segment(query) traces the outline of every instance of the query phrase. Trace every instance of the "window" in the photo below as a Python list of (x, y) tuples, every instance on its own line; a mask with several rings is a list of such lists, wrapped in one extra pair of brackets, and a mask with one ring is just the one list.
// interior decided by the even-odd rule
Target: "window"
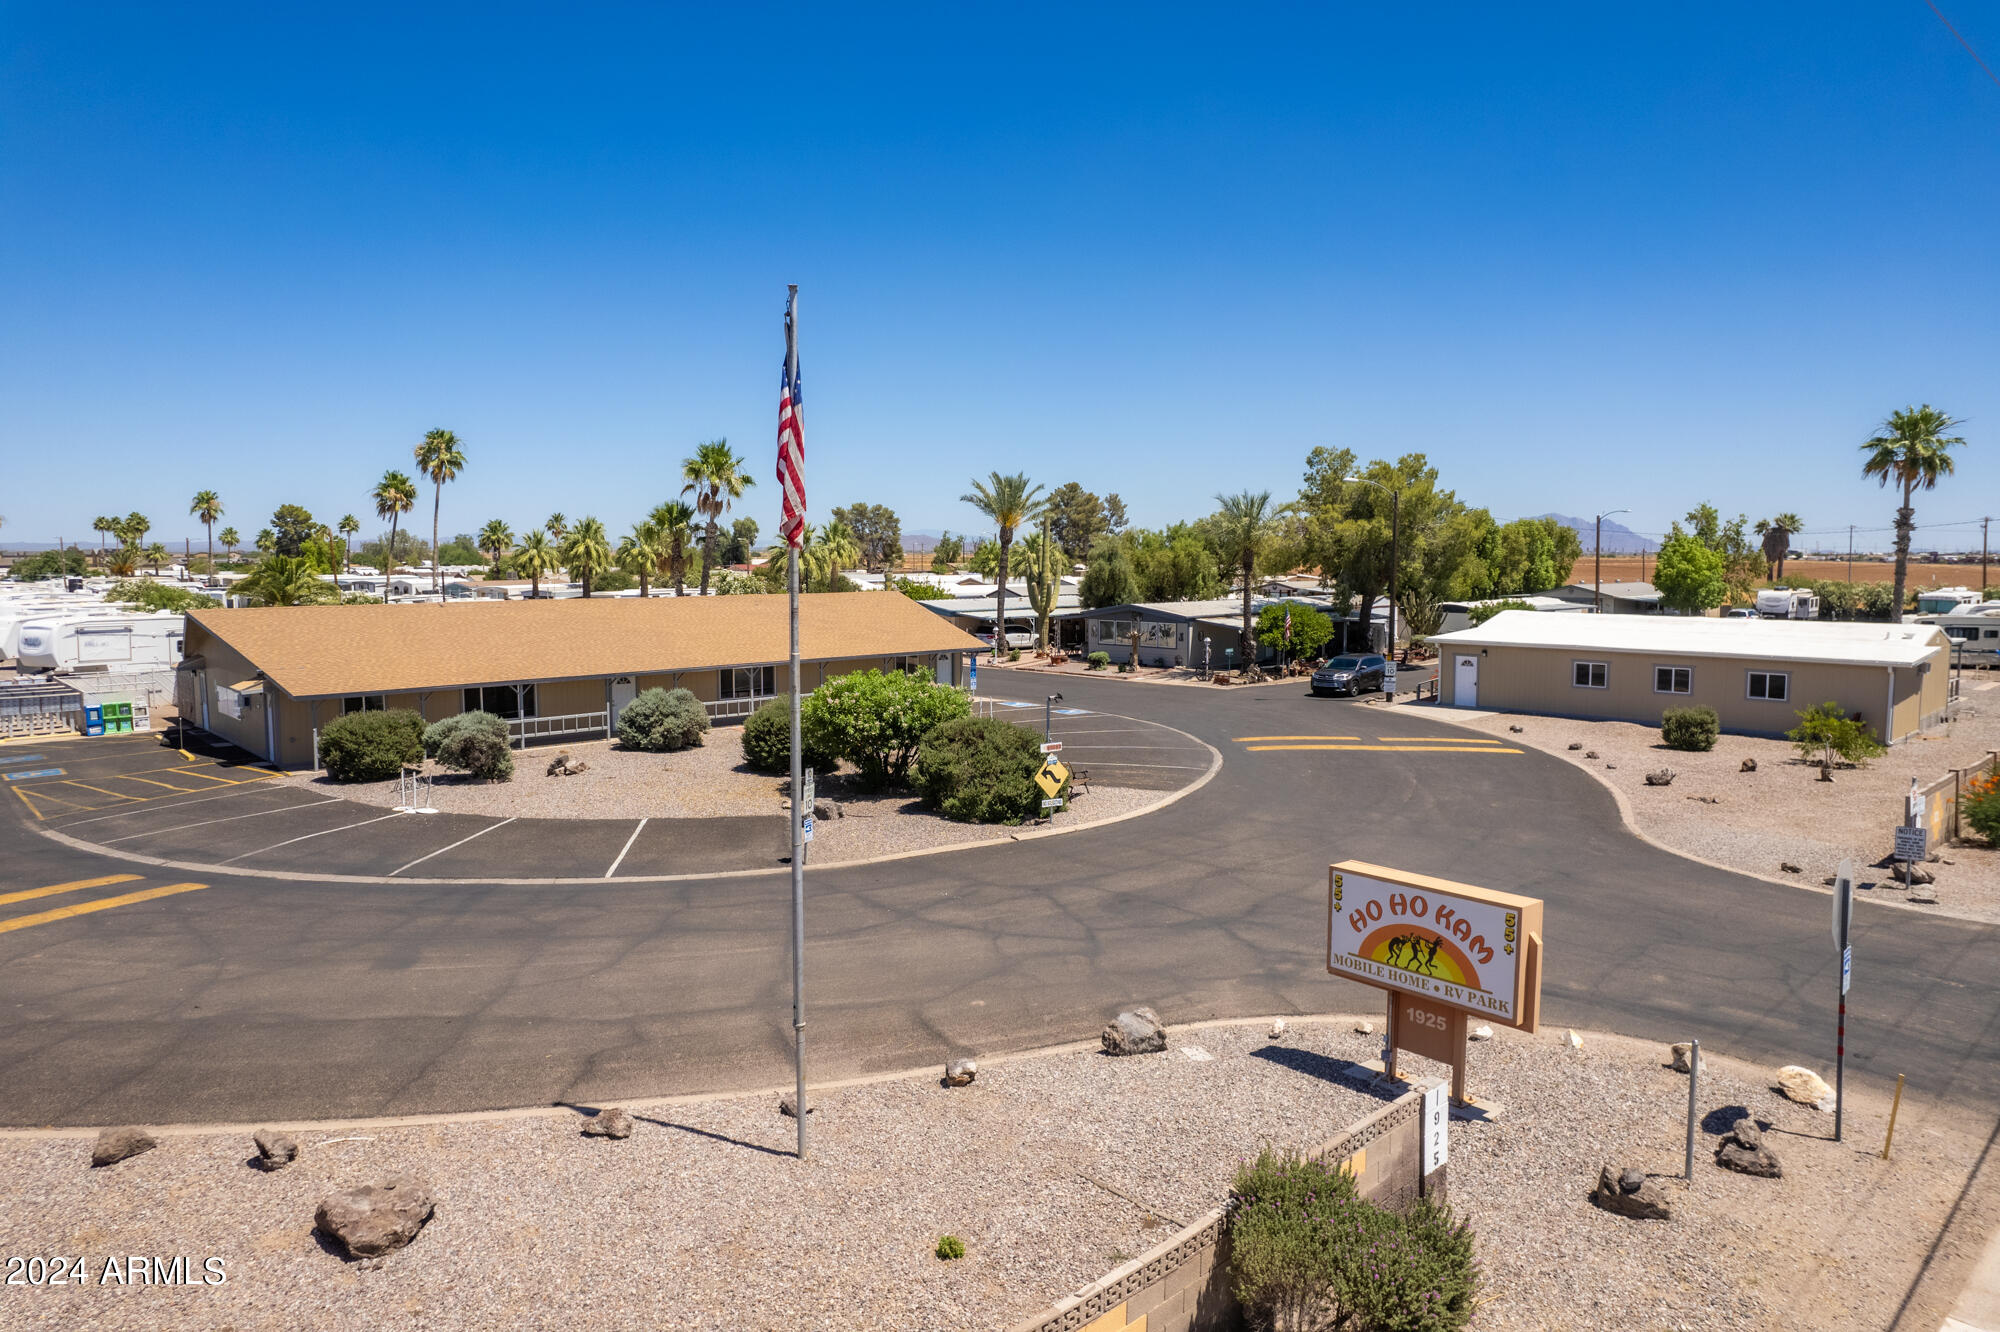
[(1573, 685), (1577, 687), (1602, 689), (1607, 687), (1608, 677), (1608, 668), (1605, 662), (1574, 661), (1573, 666)]
[(720, 696), (725, 699), (770, 697), (775, 694), (775, 666), (737, 668), (720, 672)]
[(1748, 698), (1755, 700), (1783, 701), (1788, 699), (1788, 673), (1748, 672)]
[(463, 691), (465, 711), (484, 711), (503, 718), (511, 719), (538, 716), (536, 685), (531, 684), (519, 687), (507, 685), (468, 688)]
[(347, 696), (342, 701), (342, 715), (366, 711), (385, 711), (385, 700), (382, 694)]
[(1655, 693), (1689, 694), (1691, 690), (1691, 668), (1681, 667), (1655, 666)]

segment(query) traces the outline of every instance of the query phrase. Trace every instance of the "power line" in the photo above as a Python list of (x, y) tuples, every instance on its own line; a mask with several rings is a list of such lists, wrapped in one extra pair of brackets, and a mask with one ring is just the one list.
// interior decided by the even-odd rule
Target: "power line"
[(1995, 84), (2000, 87), (2000, 75), (1996, 75), (1970, 44), (1949, 21), (1933, 0), (1925, 0), (1928, 6), (1940, 21)]

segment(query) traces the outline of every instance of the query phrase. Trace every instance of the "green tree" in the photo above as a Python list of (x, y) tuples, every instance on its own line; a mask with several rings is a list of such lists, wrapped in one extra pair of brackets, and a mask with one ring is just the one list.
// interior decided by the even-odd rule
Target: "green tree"
[(342, 551), (341, 572), (345, 573), (351, 562), (351, 545), (353, 536), (360, 531), (360, 522), (354, 514), (350, 513), (343, 516), (337, 524), (337, 529), (342, 538)]
[(1803, 529), (1802, 521), (1796, 514), (1786, 513), (1772, 519), (1759, 520), (1754, 529), (1760, 539), (1762, 556), (1776, 581), (1783, 582), (1783, 568), (1790, 552), (1791, 538)]
[(253, 542), (254, 546), (262, 555), (269, 557), (275, 553), (276, 537), (271, 528), (259, 529)]
[(393, 574), (396, 562), (398, 521), (401, 515), (413, 509), (417, 496), (417, 489), (413, 480), (406, 474), (396, 470), (387, 470), (371, 492), (377, 515), (391, 523), (388, 544), (384, 549), (383, 572), (385, 576)]
[(733, 521), (729, 534), (723, 541), (721, 561), (724, 565), (747, 564), (753, 559), (760, 526), (754, 518), (743, 517)]
[[(1313, 658), (1335, 635), (1335, 625), (1330, 617), (1313, 607), (1297, 602), (1280, 602), (1266, 605), (1259, 610), (1256, 623), (1256, 639), (1260, 643), (1291, 658)], [(1287, 639), (1286, 624), (1289, 611), (1290, 631)]]
[(960, 497), (996, 524), (998, 549), (997, 572), (998, 581), (995, 625), (1004, 627), (994, 635), (993, 649), (996, 661), (1005, 646), (1005, 609), (1008, 587), (1010, 551), (1017, 528), (1039, 516), (1043, 507), (1042, 486), (1030, 483), (1024, 473), (1004, 476), (996, 471), (991, 472), (988, 481), (973, 480), (973, 490)]
[(595, 580), (613, 567), (614, 555), (602, 522), (594, 517), (584, 517), (567, 536), (562, 547), (562, 558), (570, 576), (581, 581), (583, 597), (588, 598), (592, 595)]
[(1129, 524), (1125, 505), (1118, 493), (1112, 492), (1104, 496), (1104, 513), (1109, 531), (1114, 535), (1123, 533)]
[(1136, 603), (1142, 599), (1140, 588), (1125, 541), (1106, 536), (1089, 553), (1083, 578), (1079, 587), (1079, 600), (1084, 608), (1095, 609)]
[(801, 705), (803, 738), (807, 748), (833, 754), (855, 764), (863, 787), (873, 790), (904, 783), (919, 744), (940, 724), (970, 714), (968, 696), (956, 690), (940, 688), (921, 676), (872, 671), (846, 673), (829, 680), (804, 699)]
[(145, 538), (152, 526), (149, 518), (136, 510), (127, 515), (114, 530), (124, 544), (135, 548), (140, 547), (145, 543)]
[(179, 612), (216, 607), (218, 603), (214, 599), (184, 588), (149, 580), (125, 580), (113, 585), (104, 596), (107, 602), (130, 606), (149, 611), (166, 611)]
[(1869, 759), (1887, 752), (1871, 730), (1859, 721), (1846, 715), (1843, 706), (1830, 701), (1796, 712), (1801, 724), (1786, 733), (1786, 738), (1793, 743), (1803, 759), (1820, 763), (1823, 778), (1829, 779), (1836, 755), (1850, 765), (1861, 766)]
[(515, 543), (515, 537), (509, 526), (504, 520), (496, 518), (487, 522), (478, 534), (477, 543), (481, 551), (487, 555), (490, 563), (497, 572), (500, 563)]
[(987, 579), (997, 579), (1000, 570), (999, 548), (998, 543), (989, 539), (980, 539), (965, 563), (968, 571)]
[(539, 597), (541, 578), (561, 568), (560, 553), (543, 529), (530, 530), (522, 540), (514, 558), (514, 566), (517, 572), (531, 578), (531, 595)]
[(261, 562), (251, 574), (237, 583), (232, 591), (237, 595), (251, 598), (267, 606), (280, 607), (322, 603), (339, 599), (337, 589), (320, 578), (311, 560), (305, 557), (273, 554)]
[(273, 533), (273, 553), (281, 556), (294, 557), (301, 555), (307, 546), (317, 540), (319, 524), (308, 510), (296, 504), (284, 504), (272, 513), (271, 526)]
[(695, 538), (696, 513), (693, 507), (679, 500), (671, 500), (656, 506), (648, 517), (648, 523), (659, 533), (657, 542), (665, 573), (672, 579), (676, 595), (683, 595), (691, 548)]
[(1483, 584), (1470, 590), (1484, 597), (1507, 596), (1545, 592), (1566, 585), (1582, 552), (1581, 539), (1574, 529), (1551, 518), (1526, 518), (1495, 526), (1481, 541), (1480, 557), (1486, 569)]
[(853, 530), (860, 551), (859, 560), (862, 567), (872, 573), (900, 567), (903, 559), (903, 550), (900, 538), (900, 520), (894, 511), (885, 506), (858, 502), (845, 508), (836, 506), (832, 511), (834, 519), (845, 523)]
[(1952, 474), (1956, 467), (1949, 451), (1966, 443), (1963, 438), (1946, 434), (1962, 423), (1926, 404), (1892, 413), (1876, 435), (1861, 446), (1867, 456), (1863, 468), (1864, 477), (1875, 477), (1884, 488), (1893, 483), (1902, 488), (1902, 501), (1895, 518), (1895, 568), (1891, 621), (1901, 623), (1906, 599), (1908, 557), (1914, 525), (1913, 494), (1918, 488), (1930, 492), (1942, 478)]
[(559, 543), (568, 535), (568, 526), (566, 517), (562, 512), (558, 511), (549, 516), (542, 527), (552, 540)]
[(1258, 551), (1267, 534), (1271, 517), (1269, 492), (1244, 492), (1233, 495), (1216, 495), (1220, 510), (1215, 517), (1214, 532), (1221, 553), (1241, 567), (1242, 615), (1240, 643), (1246, 669), (1254, 670), (1256, 658), (1252, 611), (1252, 600)]
[(949, 595), (942, 589), (930, 583), (920, 583), (908, 578), (900, 577), (893, 577), (888, 580), (888, 588), (914, 600), (924, 601), (949, 599)]
[(838, 584), (845, 582), (840, 570), (853, 567), (860, 559), (860, 545), (851, 528), (838, 518), (817, 529), (808, 529), (801, 551), (801, 576), (808, 590), (821, 591), (841, 590)]
[(660, 534), (651, 522), (642, 522), (621, 540), (615, 554), (617, 568), (637, 578), (640, 595), (642, 599), (650, 596), (651, 579), (662, 558)]
[(207, 571), (212, 574), (215, 567), (213, 558), (214, 524), (223, 515), (224, 507), (219, 495), (214, 490), (203, 490), (194, 495), (189, 513), (203, 523), (207, 534)]
[(1666, 607), (1684, 614), (1696, 614), (1721, 605), (1728, 595), (1724, 555), (1682, 529), (1677, 522), (1657, 553), (1653, 581)]
[(119, 520), (106, 516), (99, 516), (93, 519), (92, 530), (100, 535), (100, 550), (99, 565), (103, 566), (108, 556), (108, 537), (117, 531)]
[(701, 593), (708, 593), (711, 570), (716, 561), (719, 521), (733, 500), (741, 497), (745, 489), (754, 484), (754, 478), (744, 471), (745, 460), (732, 452), (725, 438), (698, 445), (695, 454), (684, 460), (682, 473), (685, 484), (681, 494), (695, 493), (695, 510), (705, 520)]
[(1467, 615), (1469, 626), (1477, 627), (1504, 611), (1514, 610), (1534, 611), (1533, 605), (1527, 601), (1509, 598), (1495, 601), (1487, 601), (1471, 609)]
[(227, 556), (232, 562), (236, 557), (236, 551), (241, 539), (240, 533), (232, 525), (223, 529), (219, 535), (224, 545)]
[(159, 574), (161, 566), (171, 557), (164, 544), (158, 542), (154, 542), (147, 545), (144, 550), (144, 557), (147, 563), (151, 565), (155, 576)]
[(1087, 552), (1094, 548), (1100, 538), (1110, 533), (1111, 528), (1103, 500), (1074, 481), (1058, 487), (1050, 493), (1047, 503), (1050, 535), (1059, 548), (1073, 552)]
[(1129, 600), (1151, 603), (1210, 599), (1222, 595), (1226, 588), (1222, 570), (1225, 562), (1202, 529), (1193, 524), (1178, 523), (1162, 531), (1144, 530), (1125, 534), (1122, 538), (1115, 538), (1128, 552), (1137, 583), (1137, 595)]
[(934, 549), (930, 567), (932, 572), (941, 574), (952, 572), (953, 568), (963, 557), (963, 538), (952, 534), (947, 530), (942, 533)]
[(453, 431), (433, 428), (414, 449), (414, 457), (418, 467), (432, 481), (434, 493), (433, 536), (433, 586), (435, 592), (442, 593), (442, 553), (439, 549), (439, 529), (442, 487), (457, 477), (467, 464), (461, 444)]

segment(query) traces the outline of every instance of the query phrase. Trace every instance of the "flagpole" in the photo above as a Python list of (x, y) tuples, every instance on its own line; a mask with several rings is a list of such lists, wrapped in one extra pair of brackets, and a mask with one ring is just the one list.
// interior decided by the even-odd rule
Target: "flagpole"
[[(789, 648), (790, 686), (790, 858), (792, 901), (792, 947), (793, 1023), (795, 1039), (795, 1098), (798, 1160), (805, 1160), (808, 1152), (807, 1105), (804, 1045), (804, 846), (801, 820), (812, 812), (801, 807), (803, 788), (801, 724), (800, 579), (800, 547), (796, 541), (788, 542)], [(786, 383), (797, 383), (796, 285), (789, 285), (785, 320), (786, 338)], [(800, 404), (792, 403), (794, 430), (798, 430)]]

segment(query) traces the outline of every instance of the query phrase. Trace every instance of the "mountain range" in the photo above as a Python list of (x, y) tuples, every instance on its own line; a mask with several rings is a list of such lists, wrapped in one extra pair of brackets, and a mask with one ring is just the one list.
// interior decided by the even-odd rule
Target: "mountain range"
[[(1632, 531), (1621, 524), (1607, 519), (1602, 525), (1602, 554), (1632, 554), (1657, 551), (1660, 543)], [(1593, 519), (1578, 518), (1556, 513), (1546, 513), (1535, 517), (1551, 519), (1578, 532), (1585, 554), (1593, 553), (1597, 526)]]

